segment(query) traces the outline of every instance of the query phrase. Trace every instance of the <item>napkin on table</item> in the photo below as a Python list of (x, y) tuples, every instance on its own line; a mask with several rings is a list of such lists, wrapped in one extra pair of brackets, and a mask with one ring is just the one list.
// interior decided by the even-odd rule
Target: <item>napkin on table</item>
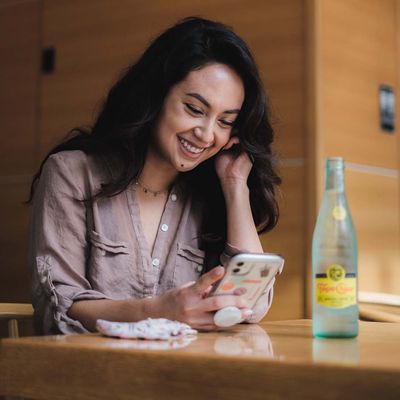
[(106, 336), (117, 337), (121, 338), (134, 339), (165, 340), (196, 335), (197, 331), (193, 329), (187, 324), (162, 318), (153, 319), (149, 317), (148, 319), (135, 322), (114, 322), (98, 319), (96, 322), (96, 327), (99, 332)]

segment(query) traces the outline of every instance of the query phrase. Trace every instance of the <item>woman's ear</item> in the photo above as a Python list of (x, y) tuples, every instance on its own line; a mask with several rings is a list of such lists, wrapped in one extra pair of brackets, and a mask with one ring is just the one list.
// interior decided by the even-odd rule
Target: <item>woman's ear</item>
[(221, 149), (223, 150), (227, 150), (229, 149), (236, 144), (239, 144), (239, 138), (236, 136), (231, 136), (231, 137), (228, 141), (226, 145)]

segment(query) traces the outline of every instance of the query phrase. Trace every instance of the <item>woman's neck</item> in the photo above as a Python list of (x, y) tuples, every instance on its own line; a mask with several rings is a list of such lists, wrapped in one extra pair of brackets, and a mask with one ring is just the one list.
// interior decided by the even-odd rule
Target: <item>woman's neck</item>
[(138, 178), (141, 184), (153, 191), (163, 191), (168, 189), (175, 180), (179, 172), (169, 165), (160, 162), (160, 160), (155, 158), (150, 152), (146, 158), (144, 166)]

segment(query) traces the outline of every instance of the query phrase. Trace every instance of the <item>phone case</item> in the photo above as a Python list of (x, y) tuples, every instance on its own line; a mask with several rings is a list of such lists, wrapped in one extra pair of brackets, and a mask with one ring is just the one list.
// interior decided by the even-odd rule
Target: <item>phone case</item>
[(284, 261), (281, 256), (274, 254), (259, 254), (243, 253), (232, 257), (226, 269), (226, 272), (223, 278), (212, 293), (213, 296), (224, 295), (230, 295), (234, 294), (243, 296), (249, 304), (249, 307), (253, 307), (268, 285), (275, 276), (282, 271)]

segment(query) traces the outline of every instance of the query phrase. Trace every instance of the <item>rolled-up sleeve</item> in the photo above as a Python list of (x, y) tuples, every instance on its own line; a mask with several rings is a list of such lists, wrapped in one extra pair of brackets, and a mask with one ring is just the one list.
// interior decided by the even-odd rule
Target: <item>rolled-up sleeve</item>
[(29, 260), (32, 270), (32, 298), (35, 311), (35, 321), (37, 329), (44, 334), (59, 332), (64, 333), (74, 333), (87, 331), (79, 321), (71, 319), (67, 313), (74, 301), (93, 299), (104, 299), (108, 297), (101, 293), (92, 289), (85, 273), (86, 269), (88, 252), (86, 218), (87, 212), (85, 202), (84, 190), (88, 184), (85, 180), (87, 173), (83, 164), (70, 159), (64, 154), (55, 154), (50, 157), (44, 165), (40, 179), (36, 188), (31, 219), (29, 253)]

